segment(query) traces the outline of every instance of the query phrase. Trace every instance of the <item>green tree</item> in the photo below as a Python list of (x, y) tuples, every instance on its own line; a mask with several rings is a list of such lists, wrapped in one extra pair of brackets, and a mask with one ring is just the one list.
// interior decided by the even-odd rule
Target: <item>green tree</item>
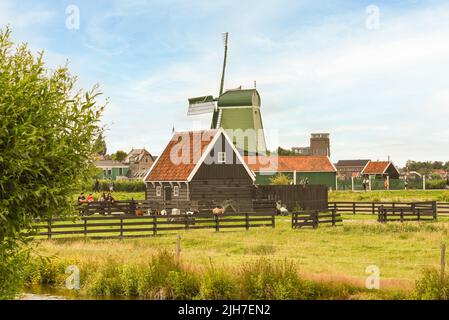
[(290, 178), (286, 175), (282, 173), (277, 173), (277, 174), (270, 178), (270, 185), (288, 185), (292, 184), (292, 179)]
[(76, 78), (70, 74), (66, 65), (53, 70), (46, 69), (42, 52), (34, 56), (25, 43), (15, 46), (10, 39), (10, 29), (0, 30), (0, 220), (0, 298), (11, 298), (20, 289), (22, 264), (29, 250), (22, 233), (30, 229), (34, 218), (45, 218), (71, 212), (71, 200), (69, 195), (81, 185), (92, 178), (92, 159), (96, 152), (95, 142), (102, 132), (99, 122), (104, 106), (100, 106), (96, 101), (99, 94), (97, 86), (87, 92), (76, 89)]
[(112, 159), (116, 161), (122, 162), (127, 156), (127, 153), (124, 151), (120, 150), (118, 151), (112, 155)]
[(281, 156), (293, 156), (298, 154), (295, 154), (292, 150), (281, 148), (283, 147), (278, 147), (277, 152), (278, 155)]
[(94, 145), (95, 151), (98, 155), (103, 157), (105, 156), (107, 152), (107, 148), (105, 140), (101, 132), (96, 139)]

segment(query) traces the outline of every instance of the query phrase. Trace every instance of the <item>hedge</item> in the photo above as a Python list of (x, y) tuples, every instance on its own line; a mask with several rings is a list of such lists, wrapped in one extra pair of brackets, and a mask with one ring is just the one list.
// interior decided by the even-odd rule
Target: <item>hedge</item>
[[(118, 180), (113, 182), (114, 186), (114, 191), (121, 192), (145, 192), (145, 183), (141, 180)], [(108, 180), (99, 180), (99, 191), (103, 191), (105, 192), (109, 191), (109, 187), (110, 181)], [(84, 186), (84, 191), (94, 191), (95, 181), (92, 181), (92, 183)]]

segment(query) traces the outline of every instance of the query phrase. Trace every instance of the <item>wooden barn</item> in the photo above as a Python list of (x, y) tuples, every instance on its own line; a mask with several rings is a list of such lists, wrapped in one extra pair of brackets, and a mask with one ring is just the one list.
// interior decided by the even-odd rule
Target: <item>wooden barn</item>
[(152, 201), (212, 201), (219, 203), (229, 199), (238, 204), (238, 210), (252, 210), (252, 191), (255, 179), (255, 175), (248, 167), (228, 136), (223, 129), (214, 129), (201, 131), (179, 132), (174, 133), (165, 149), (152, 166), (144, 179), (146, 186), (146, 199)]

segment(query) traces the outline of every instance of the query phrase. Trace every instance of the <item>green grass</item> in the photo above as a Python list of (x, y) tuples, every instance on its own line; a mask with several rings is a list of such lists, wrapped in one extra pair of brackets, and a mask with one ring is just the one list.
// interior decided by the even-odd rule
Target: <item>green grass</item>
[[(343, 227), (321, 227), (315, 230), (310, 229), (292, 230), (289, 218), (278, 217), (276, 229), (262, 228), (234, 231), (215, 232), (211, 230), (193, 230), (181, 233), (182, 258), (185, 263), (200, 267), (208, 266), (211, 261), (225, 270), (237, 265), (256, 260), (262, 256), (278, 261), (287, 259), (297, 264), (299, 273), (306, 279), (341, 281), (362, 286), (366, 277), (365, 270), (368, 265), (374, 264), (380, 267), (383, 283), (386, 288), (410, 289), (423, 268), (438, 266), (441, 243), (447, 240), (449, 226), (443, 222), (420, 223), (399, 223), (379, 224), (374, 221), (360, 221), (346, 222)], [(43, 241), (39, 247), (39, 253), (45, 256), (57, 256), (61, 258), (69, 258), (81, 261), (96, 261), (100, 263), (108, 260), (121, 261), (125, 263), (143, 263), (157, 251), (163, 249), (174, 252), (176, 240), (175, 233), (152, 238), (121, 240), (103, 240)]]
[(429, 201), (449, 202), (449, 190), (400, 190), (396, 191), (371, 191), (367, 192), (359, 191), (354, 192), (350, 191), (345, 191), (329, 192), (329, 202), (338, 201), (362, 201), (371, 202), (375, 201), (394, 202), (406, 202)]

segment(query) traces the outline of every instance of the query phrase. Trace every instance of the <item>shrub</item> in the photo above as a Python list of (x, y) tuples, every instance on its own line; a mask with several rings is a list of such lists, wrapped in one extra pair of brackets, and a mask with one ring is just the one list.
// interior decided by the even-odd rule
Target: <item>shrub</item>
[(415, 290), (416, 296), (418, 299), (429, 300), (449, 300), (449, 275), (442, 275), (440, 271), (436, 269), (425, 269), (420, 279), (416, 281)]
[[(118, 180), (113, 182), (114, 186), (114, 191), (119, 192), (145, 192), (145, 183), (141, 180)], [(99, 180), (99, 192), (108, 192), (109, 188), (110, 180)], [(87, 192), (94, 192), (94, 187), (95, 181), (91, 181), (93, 182), (84, 186), (82, 191)]]
[(434, 180), (427, 180), (426, 183), (426, 189), (445, 189), (447, 184), (447, 181), (443, 179), (438, 179)]
[(225, 273), (221, 270), (217, 270), (210, 268), (204, 276), (201, 285), (200, 298), (208, 300), (229, 300), (238, 298), (238, 289), (236, 285), (236, 279), (230, 275)]
[(270, 185), (289, 185), (292, 183), (292, 179), (286, 175), (282, 173), (277, 173), (277, 174), (270, 178), (269, 181), (270, 181)]

